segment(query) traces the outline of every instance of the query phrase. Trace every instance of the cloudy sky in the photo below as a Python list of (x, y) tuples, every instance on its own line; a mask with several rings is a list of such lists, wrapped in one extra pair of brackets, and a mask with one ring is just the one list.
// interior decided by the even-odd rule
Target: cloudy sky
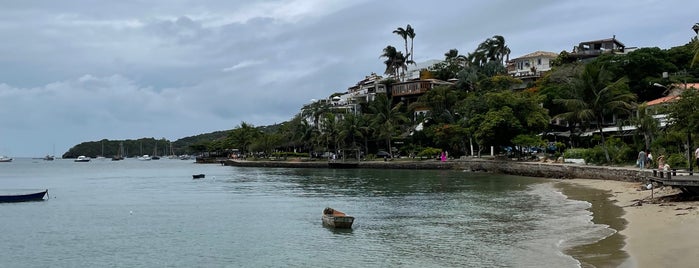
[(110, 139), (166, 138), (172, 140), (208, 132), (232, 129), (244, 122), (259, 126), (283, 122), (290, 119), (310, 100), (324, 98), (335, 92), (342, 92), (372, 72), (383, 74), (384, 66), (379, 56), (388, 44), (403, 50), (403, 40), (391, 31), (409, 24), (415, 29), (414, 54), (416, 62), (443, 58), (444, 53), (456, 47), (463, 55), (474, 50), (479, 43), (494, 35), (504, 36), (514, 58), (539, 50), (555, 52), (568, 51), (579, 42), (616, 37), (628, 47), (659, 47), (663, 49), (685, 44), (694, 36), (691, 26), (698, 21), (699, 1), (620, 0), (616, 1), (569, 1), (547, 0), (514, 1), (282, 0), (134, 0), (112, 1), (77, 0), (59, 1), (29, 0), (5, 0), (0, 5), (0, 155), (31, 157), (63, 153), (80, 142)]

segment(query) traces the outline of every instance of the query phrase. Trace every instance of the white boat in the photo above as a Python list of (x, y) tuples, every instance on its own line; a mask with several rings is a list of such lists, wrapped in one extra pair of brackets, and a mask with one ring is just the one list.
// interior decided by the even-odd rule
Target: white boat
[(88, 162), (92, 159), (89, 157), (87, 157), (82, 155), (80, 156), (73, 161), (75, 162)]
[(145, 161), (150, 161), (152, 159), (151, 156), (147, 155), (143, 155), (139, 157), (138, 156), (138, 160)]
[(13, 158), (12, 158), (5, 156), (0, 156), (0, 162), (12, 162)]

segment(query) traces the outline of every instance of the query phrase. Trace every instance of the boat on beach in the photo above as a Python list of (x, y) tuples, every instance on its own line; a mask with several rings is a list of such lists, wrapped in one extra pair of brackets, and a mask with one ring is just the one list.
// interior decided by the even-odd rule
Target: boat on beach
[(48, 194), (48, 190), (43, 190), (43, 191), (32, 193), (22, 194), (4, 195), (0, 195), (0, 203), (11, 203), (18, 202), (39, 201), (43, 201), (44, 196)]
[(354, 216), (350, 216), (343, 212), (336, 210), (332, 208), (326, 207), (323, 211), (322, 220), (323, 224), (330, 227), (337, 228), (351, 228), (354, 220)]

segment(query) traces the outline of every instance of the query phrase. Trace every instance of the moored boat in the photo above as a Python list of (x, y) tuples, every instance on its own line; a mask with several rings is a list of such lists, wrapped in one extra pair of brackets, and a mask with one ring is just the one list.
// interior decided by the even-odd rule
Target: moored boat
[(198, 179), (205, 178), (205, 174), (196, 174), (192, 175), (193, 179)]
[(73, 161), (75, 162), (88, 162), (92, 159), (90, 157), (82, 156), (82, 155), (80, 156)]
[(12, 162), (13, 158), (5, 156), (0, 156), (0, 162)]
[(0, 195), (0, 203), (22, 202), (35, 201), (43, 201), (44, 196), (48, 193), (48, 190), (38, 192), (25, 194), (9, 195)]
[(348, 215), (343, 212), (328, 207), (323, 210), (322, 220), (323, 224), (330, 227), (339, 228), (351, 228), (355, 217)]

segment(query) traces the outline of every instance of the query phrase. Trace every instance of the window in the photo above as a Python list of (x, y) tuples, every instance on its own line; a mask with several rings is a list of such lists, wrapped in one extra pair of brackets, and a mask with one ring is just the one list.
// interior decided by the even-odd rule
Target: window
[(537, 65), (541, 65), (542, 63), (542, 62), (541, 58), (538, 58), (537, 61)]

